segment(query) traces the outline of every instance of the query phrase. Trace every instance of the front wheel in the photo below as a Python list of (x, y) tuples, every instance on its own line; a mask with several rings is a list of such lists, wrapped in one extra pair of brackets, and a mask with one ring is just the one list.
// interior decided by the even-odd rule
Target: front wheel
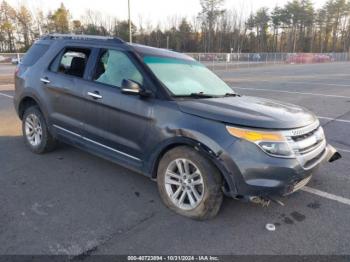
[(166, 153), (161, 160), (158, 167), (157, 180), (160, 195), (165, 205), (177, 213), (190, 218), (201, 220), (209, 219), (215, 217), (221, 206), (223, 195), (221, 189), (222, 181), (220, 172), (217, 169), (210, 161), (192, 148), (182, 146), (174, 149)]

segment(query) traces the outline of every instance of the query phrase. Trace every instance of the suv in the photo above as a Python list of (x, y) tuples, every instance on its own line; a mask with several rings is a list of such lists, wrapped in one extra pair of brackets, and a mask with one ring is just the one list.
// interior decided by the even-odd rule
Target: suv
[(119, 39), (106, 37), (65, 35), (48, 35), (36, 41), (24, 57), (15, 74), (15, 107), (22, 124), (25, 141), (31, 151), (40, 154), (53, 150), (58, 140), (71, 144), (143, 174), (157, 181), (160, 196), (167, 207), (184, 216), (202, 220), (214, 217), (219, 211), (224, 194), (229, 197), (266, 203), (276, 196), (289, 194), (301, 188), (311, 179), (311, 175), (322, 162), (337, 160), (340, 156), (332, 146), (327, 145), (323, 130), (314, 114), (301, 107), (272, 100), (238, 95), (224, 82), (200, 63), (185, 55), (167, 50), (126, 43)]

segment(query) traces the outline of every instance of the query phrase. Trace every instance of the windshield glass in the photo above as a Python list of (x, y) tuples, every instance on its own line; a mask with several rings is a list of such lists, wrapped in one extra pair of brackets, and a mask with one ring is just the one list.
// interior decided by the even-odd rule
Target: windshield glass
[(196, 61), (184, 60), (163, 57), (149, 56), (144, 57), (144, 61), (158, 78), (171, 92), (175, 96), (189, 96), (192, 94), (203, 94), (213, 96), (224, 96), (229, 93), (233, 93), (233, 90), (228, 85), (212, 72), (203, 65)]

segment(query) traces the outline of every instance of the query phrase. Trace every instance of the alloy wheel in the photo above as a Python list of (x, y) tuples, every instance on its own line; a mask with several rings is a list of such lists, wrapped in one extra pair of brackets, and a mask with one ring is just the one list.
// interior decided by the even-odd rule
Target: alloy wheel
[(26, 117), (25, 124), (25, 134), (27, 139), (30, 144), (30, 145), (35, 147), (41, 144), (42, 138), (42, 126), (38, 117), (34, 114), (30, 114)]
[(202, 175), (198, 167), (191, 161), (187, 159), (182, 158), (180, 159), (175, 159), (168, 165), (165, 176), (165, 188), (168, 196), (175, 205), (179, 208), (185, 210), (191, 210), (195, 208), (199, 205), (203, 198), (204, 194), (204, 183)]

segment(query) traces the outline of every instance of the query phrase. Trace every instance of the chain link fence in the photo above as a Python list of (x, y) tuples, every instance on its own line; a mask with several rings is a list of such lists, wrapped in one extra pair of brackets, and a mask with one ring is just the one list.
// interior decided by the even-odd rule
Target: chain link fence
[[(322, 63), (343, 62), (350, 61), (350, 53), (345, 52), (343, 53), (186, 53), (212, 70), (229, 70), (239, 68), (259, 66), (275, 64), (301, 64)], [(17, 64), (25, 53), (0, 53), (0, 63), (8, 63)]]
[(213, 70), (230, 70), (236, 68), (260, 66), (266, 65), (277, 64), (301, 64), (324, 63), (341, 62), (345, 62), (350, 60), (350, 54), (346, 52), (342, 53), (186, 53), (209, 68)]

